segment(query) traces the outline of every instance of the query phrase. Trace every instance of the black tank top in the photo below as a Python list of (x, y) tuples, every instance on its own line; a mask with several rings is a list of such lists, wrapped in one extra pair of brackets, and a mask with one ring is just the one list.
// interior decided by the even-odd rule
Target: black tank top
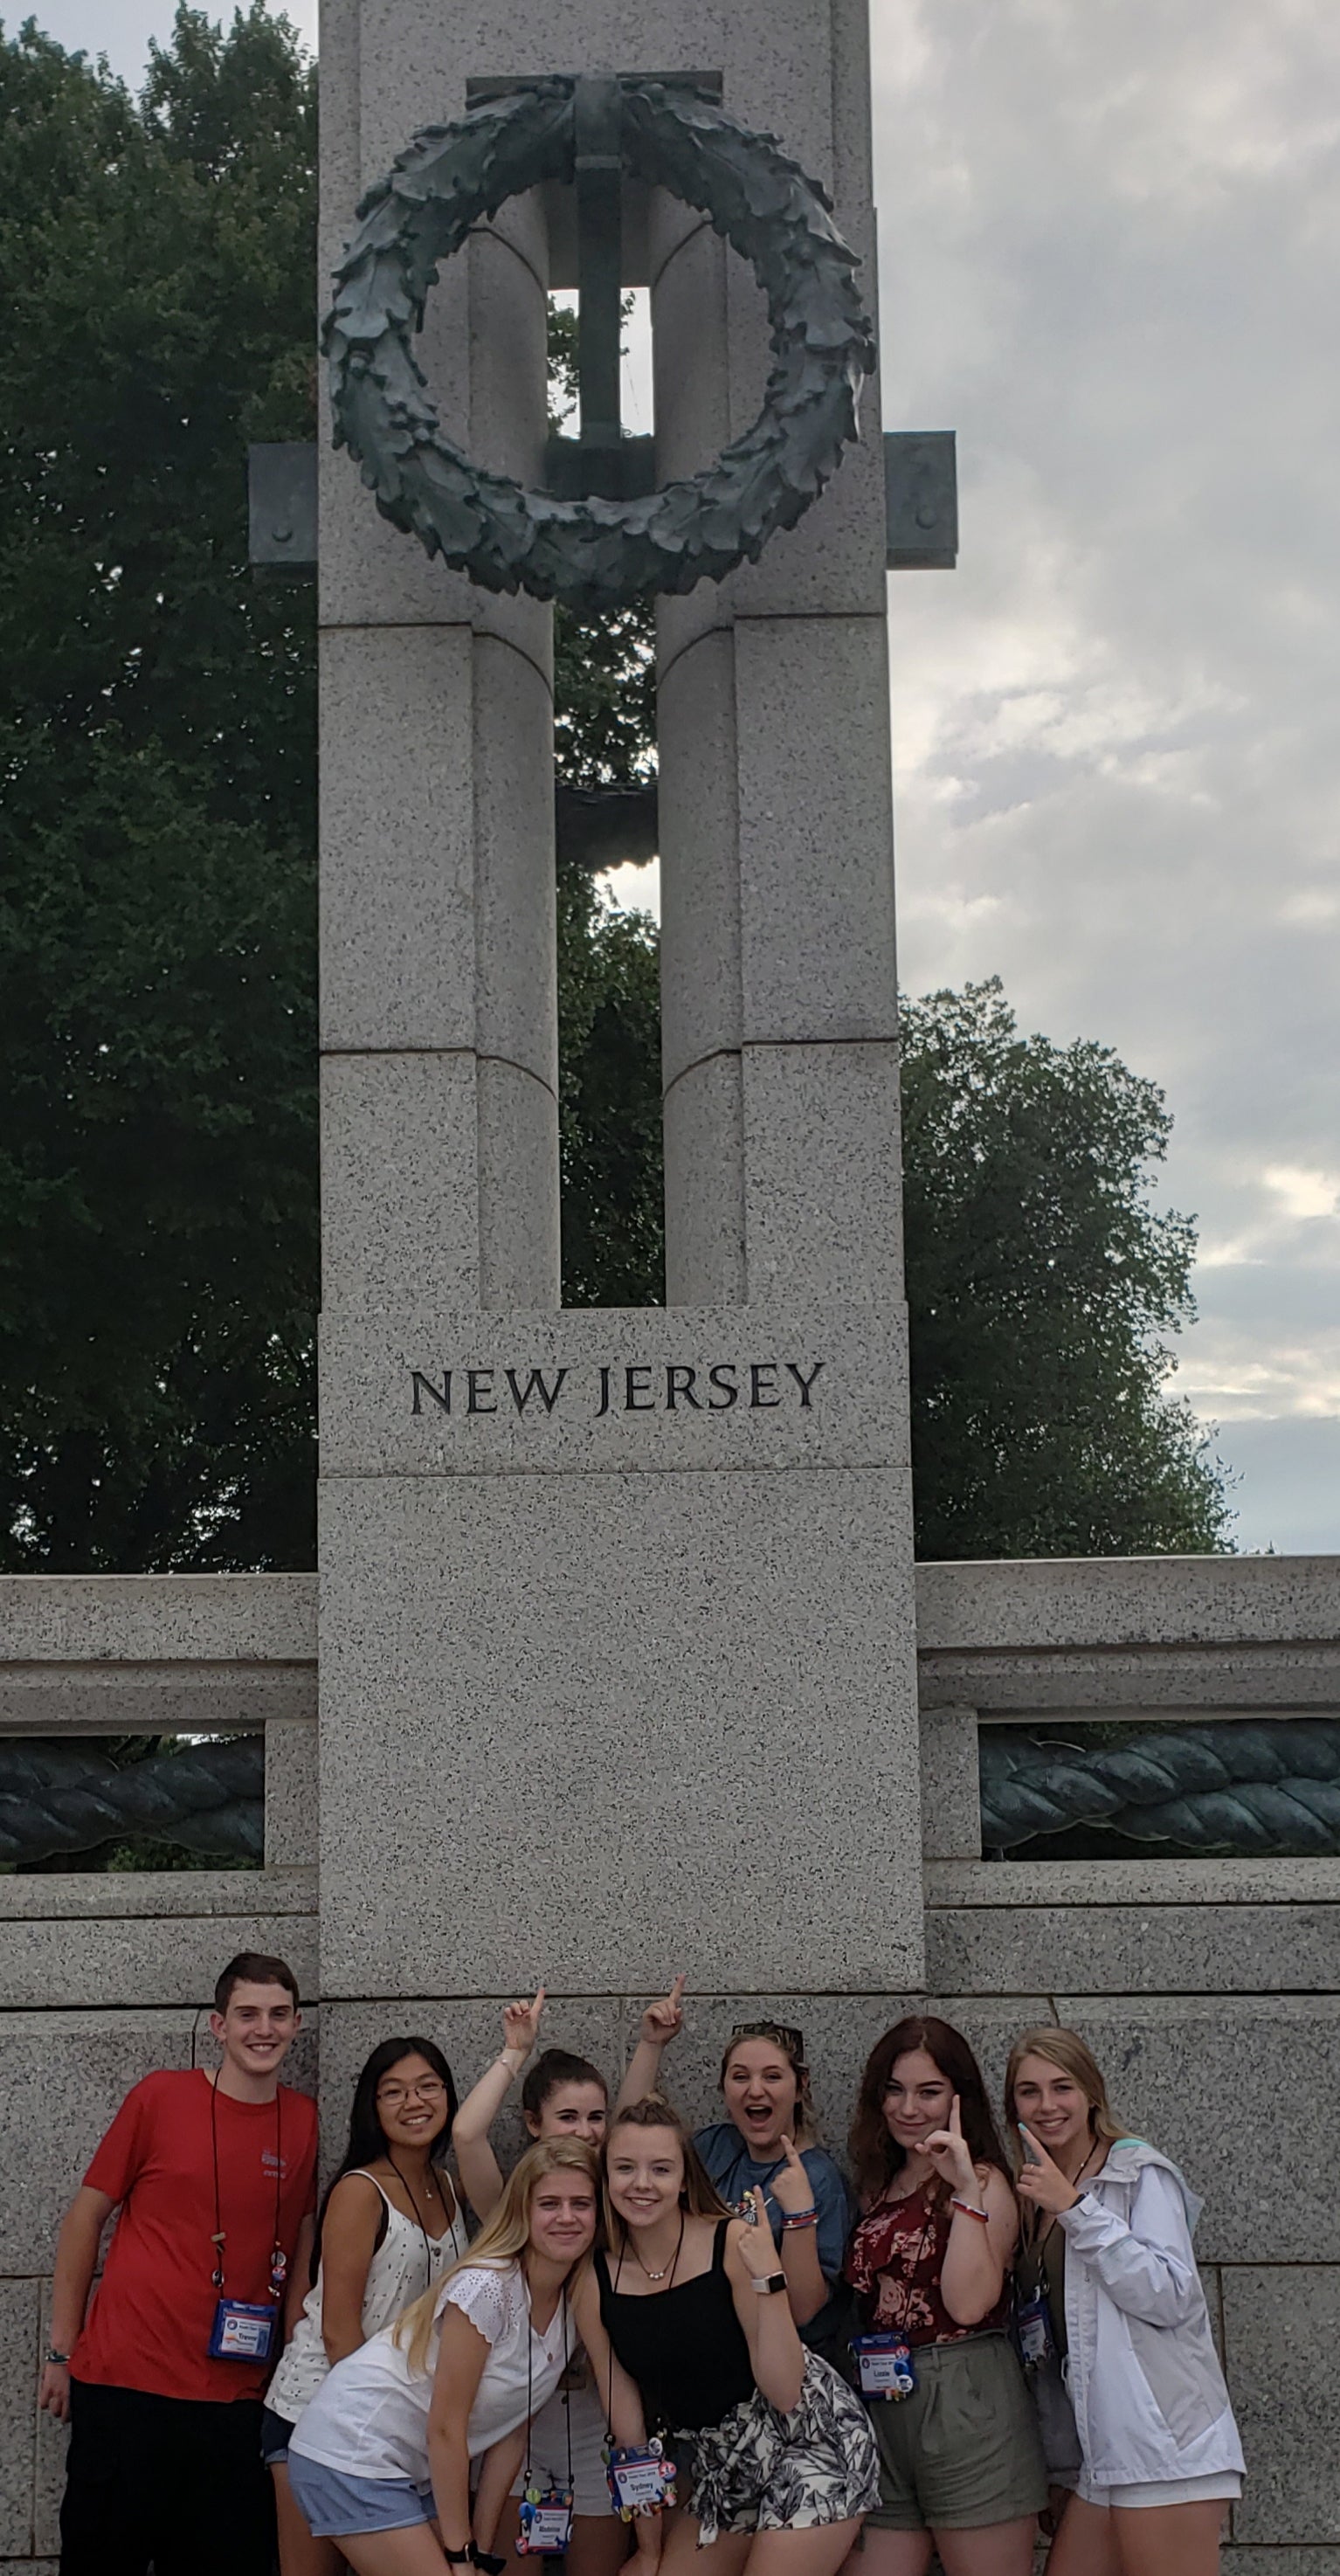
[(747, 2342), (737, 2316), (724, 2261), (727, 2218), (716, 2226), (710, 2270), (655, 2295), (633, 2296), (615, 2291), (603, 2251), (596, 2251), (595, 2263), (602, 2320), (616, 2357), (640, 2390), (650, 2429), (693, 2431), (719, 2422), (753, 2392), (755, 2385)]

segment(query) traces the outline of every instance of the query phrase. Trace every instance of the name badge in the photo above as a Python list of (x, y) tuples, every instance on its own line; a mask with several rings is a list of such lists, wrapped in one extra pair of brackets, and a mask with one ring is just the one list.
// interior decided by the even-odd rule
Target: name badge
[(1021, 2359), (1026, 2370), (1038, 2369), (1054, 2356), (1057, 2349), (1052, 2324), (1048, 2299), (1044, 2292), (1040, 2292), (1019, 2306), (1016, 2318), (1016, 2332)]
[(660, 2443), (654, 2440), (645, 2449), (617, 2448), (610, 2452), (607, 2475), (612, 2499), (623, 2520), (631, 2520), (634, 2514), (647, 2514), (674, 2503), (676, 2464), (664, 2456)]
[(216, 2305), (213, 2326), (207, 2349), (210, 2357), (253, 2363), (267, 2361), (271, 2356), (277, 2320), (277, 2309), (220, 2297)]
[(897, 2402), (909, 2398), (917, 2386), (915, 2365), (910, 2347), (900, 2336), (887, 2332), (855, 2337), (850, 2347), (857, 2363), (861, 2395)]
[(516, 2547), (519, 2554), (563, 2554), (570, 2548), (573, 2518), (572, 2492), (551, 2488), (542, 2492), (537, 2489), (529, 2489), (519, 2508), (520, 2529)]

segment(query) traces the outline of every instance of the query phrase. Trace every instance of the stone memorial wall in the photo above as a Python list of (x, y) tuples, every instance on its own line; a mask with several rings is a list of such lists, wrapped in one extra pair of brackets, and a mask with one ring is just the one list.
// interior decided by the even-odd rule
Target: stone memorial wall
[[(1335, 1560), (913, 1567), (901, 1238), (884, 484), (872, 379), (865, 437), (798, 522), (741, 569), (657, 602), (667, 1304), (654, 1312), (566, 1312), (560, 1303), (551, 609), (447, 571), (378, 514), (349, 455), (322, 449), (322, 1245), (320, 1574), (0, 1583), (0, 1731), (27, 1736), (264, 1731), (266, 1831), (260, 1871), (0, 1876), (0, 2567), (52, 2576), (63, 2436), (34, 2410), (47, 2274), (59, 2213), (124, 2090), (151, 2066), (191, 2064), (217, 1967), (241, 1946), (286, 1954), (310, 2003), (296, 2075), (321, 2091), (330, 2150), (368, 2045), (393, 2029), (430, 2031), (468, 2082), (496, 2048), (501, 2003), (544, 1978), (552, 2035), (618, 2072), (644, 2000), (684, 1969), (689, 2023), (667, 2073), (687, 2112), (703, 2116), (730, 2025), (775, 2012), (805, 2027), (821, 2120), (838, 2146), (871, 2042), (910, 2001), (936, 1997), (1000, 2075), (1011, 2034), (1027, 2019), (1075, 2019), (1106, 2062), (1123, 2116), (1181, 2159), (1208, 2204), (1200, 2245), (1253, 2472), (1233, 2532), (1238, 2576), (1340, 2576), (1340, 2476), (1334, 2452), (1340, 2240), (1328, 2149), (1336, 2084), (1338, 1861), (983, 1861), (977, 1731), (1005, 1718), (1332, 1714), (1340, 1709), (1340, 1567)], [(691, 79), (752, 135), (771, 134), (826, 199), (875, 310), (865, 0), (645, 0), (323, 0), (322, 281), (340, 261), (360, 203), (425, 125), (453, 123), (484, 92), (560, 73), (613, 114), (621, 74)], [(546, 295), (567, 261), (564, 207), (546, 186), (481, 215), (431, 291), (420, 346), (443, 431), (485, 471), (538, 486), (546, 469)], [(622, 280), (651, 290), (658, 486), (699, 472), (755, 420), (771, 360), (759, 285), (698, 207), (631, 175)]]

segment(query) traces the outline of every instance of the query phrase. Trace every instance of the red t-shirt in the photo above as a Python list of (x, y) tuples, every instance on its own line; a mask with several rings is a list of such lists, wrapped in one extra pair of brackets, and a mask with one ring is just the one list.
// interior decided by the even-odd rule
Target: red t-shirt
[[(210, 2358), (208, 2348), (219, 2295), (256, 2304), (268, 2302), (276, 2203), (276, 2149), (279, 2157), (279, 2240), (292, 2263), (300, 2222), (313, 2207), (318, 2113), (311, 2098), (281, 2085), (273, 2103), (246, 2102), (215, 2091), (203, 2069), (153, 2073), (132, 2089), (94, 2155), (83, 2182), (121, 2204), (101, 2281), (71, 2358), (72, 2375), (81, 2381), (193, 2400), (229, 2401), (261, 2394), (278, 2355), (278, 2338), (269, 2363)], [(224, 2293), (213, 2285), (215, 2226), (226, 2232)], [(217, 2117), (220, 2218), (215, 2217), (210, 2103)]]

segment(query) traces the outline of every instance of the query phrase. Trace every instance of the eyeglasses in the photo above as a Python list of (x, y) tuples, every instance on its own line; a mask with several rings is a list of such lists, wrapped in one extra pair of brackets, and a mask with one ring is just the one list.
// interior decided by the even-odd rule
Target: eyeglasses
[(446, 2087), (439, 2078), (427, 2077), (407, 2086), (401, 2085), (379, 2087), (375, 2098), (379, 2107), (395, 2110), (411, 2100), (431, 2102), (445, 2097)]
[(732, 2045), (736, 2040), (753, 2038), (773, 2040), (796, 2065), (802, 2065), (805, 2057), (803, 2035), (798, 2028), (773, 2021), (760, 2021), (734, 2025), (730, 2036)]

